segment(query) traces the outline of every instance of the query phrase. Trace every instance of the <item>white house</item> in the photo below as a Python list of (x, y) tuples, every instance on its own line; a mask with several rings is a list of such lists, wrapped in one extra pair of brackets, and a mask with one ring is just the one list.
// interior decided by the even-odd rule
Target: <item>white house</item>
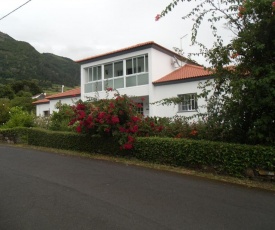
[[(211, 74), (202, 67), (181, 56), (151, 41), (122, 49), (90, 57), (77, 61), (81, 66), (81, 100), (84, 101), (91, 97), (106, 98), (106, 88), (113, 88), (118, 90), (120, 94), (126, 94), (130, 96), (135, 96), (136, 101), (143, 104), (143, 114), (146, 116), (163, 116), (171, 117), (177, 115), (189, 116), (195, 114), (198, 107), (207, 103), (202, 99), (198, 101), (196, 96), (200, 91), (197, 87), (199, 82), (203, 82), (212, 77)], [(168, 97), (182, 97), (183, 101), (179, 106), (162, 106), (150, 104)]]
[(76, 101), (80, 100), (80, 88), (76, 88), (76, 89), (69, 90), (65, 92), (59, 93), (49, 96), (48, 96), (44, 99), (33, 102), (33, 103), (36, 107), (36, 116), (47, 116), (53, 113), (53, 111), (57, 111), (56, 106), (57, 103), (67, 104), (69, 105), (73, 105)]

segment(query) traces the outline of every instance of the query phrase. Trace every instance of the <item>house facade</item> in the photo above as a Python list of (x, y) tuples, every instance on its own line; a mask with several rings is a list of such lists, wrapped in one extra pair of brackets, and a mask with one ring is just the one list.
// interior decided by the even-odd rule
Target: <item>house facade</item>
[(80, 88), (75, 88), (77, 89), (67, 90), (69, 91), (59, 93), (45, 97), (44, 99), (33, 102), (33, 103), (36, 107), (36, 116), (47, 116), (51, 114), (55, 111), (59, 111), (58, 110), (56, 107), (57, 103), (67, 104), (69, 105), (73, 105), (76, 101), (80, 100)]
[[(146, 42), (122, 49), (100, 55), (90, 57), (77, 61), (81, 66), (81, 100), (85, 101), (93, 97), (100, 99), (108, 97), (110, 98), (114, 95), (109, 92), (106, 95), (106, 88), (112, 88), (118, 90), (120, 94), (126, 94), (134, 99), (137, 103), (141, 103), (143, 107), (142, 113), (146, 116), (150, 116), (171, 117), (176, 115), (189, 116), (195, 114), (199, 108), (207, 103), (202, 99), (197, 99), (196, 95), (200, 93), (200, 89), (198, 89), (198, 83), (202, 83), (211, 78), (211, 74), (202, 67), (181, 56), (176, 53), (161, 46), (153, 42)], [(172, 97), (181, 97), (183, 102), (178, 105), (164, 105), (151, 104), (157, 101)]]

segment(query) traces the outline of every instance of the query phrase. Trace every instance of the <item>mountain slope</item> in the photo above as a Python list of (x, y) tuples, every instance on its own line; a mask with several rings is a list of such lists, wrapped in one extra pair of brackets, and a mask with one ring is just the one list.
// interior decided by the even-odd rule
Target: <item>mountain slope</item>
[(17, 41), (6, 34), (0, 32), (0, 83), (4, 82), (8, 79), (20, 80), (24, 80), (37, 79), (42, 84), (46, 82), (54, 84), (59, 84), (69, 86), (75, 86), (80, 85), (80, 68), (79, 64), (75, 63), (70, 59), (58, 56), (53, 54), (45, 53), (41, 54), (33, 48), (30, 44), (21, 41)]

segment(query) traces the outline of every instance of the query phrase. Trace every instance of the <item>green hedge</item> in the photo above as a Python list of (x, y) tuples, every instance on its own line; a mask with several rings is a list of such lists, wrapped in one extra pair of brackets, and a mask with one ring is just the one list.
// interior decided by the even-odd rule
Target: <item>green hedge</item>
[(28, 132), (29, 128), (21, 127), (15, 127), (17, 128), (0, 129), (0, 137), (1, 135), (0, 141), (6, 141), (6, 137), (7, 138), (15, 143), (27, 143), (28, 141)]
[(31, 128), (33, 129), (29, 129), (28, 142), (29, 145), (41, 146), (46, 147), (61, 149), (80, 151), (91, 152), (91, 153), (100, 152), (108, 154), (115, 154), (119, 152), (119, 148), (117, 144), (111, 139), (104, 138), (98, 137), (91, 137), (72, 132), (64, 132), (44, 130), (35, 128)]
[(249, 168), (254, 169), (261, 169), (275, 171), (275, 147), (252, 146), (236, 144), (232, 144), (220, 142), (214, 142), (199, 140), (200, 141), (183, 139), (163, 138), (138, 138), (135, 144), (135, 151), (134, 156), (141, 160), (176, 166), (181, 166), (198, 168), (209, 167), (219, 173), (237, 176), (244, 175), (245, 170)]
[(31, 145), (62, 149), (95, 153), (99, 153), (115, 155), (123, 155), (127, 154), (135, 157), (140, 160), (157, 163), (175, 166), (180, 166), (198, 168), (209, 168), (214, 170), (218, 173), (236, 176), (243, 176), (247, 169), (251, 169), (255, 170), (260, 169), (264, 170), (275, 171), (275, 147), (254, 146), (205, 141), (201, 140), (198, 141), (194, 140), (166, 138), (153, 137), (137, 138), (134, 151), (129, 152), (125, 151), (120, 151), (117, 143), (112, 138), (90, 137), (71, 132), (63, 132), (51, 131), (34, 128), (14, 128), (12, 129), (0, 130), (0, 134), (4, 137), (13, 138), (15, 143), (27, 143)]

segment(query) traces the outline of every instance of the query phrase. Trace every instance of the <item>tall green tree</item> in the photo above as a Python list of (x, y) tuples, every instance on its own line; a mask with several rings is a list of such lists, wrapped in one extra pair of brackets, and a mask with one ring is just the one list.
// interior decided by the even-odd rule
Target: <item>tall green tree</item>
[[(256, 144), (275, 144), (275, 91), (275, 1), (269, 0), (197, 0), (198, 5), (182, 18), (185, 20), (192, 19), (194, 20), (192, 31), (192, 42), (199, 45), (201, 49), (201, 53), (209, 63), (215, 79), (212, 85), (214, 91), (214, 95), (208, 95), (208, 110), (207, 115), (209, 130), (215, 130), (212, 134), (213, 139), (243, 143)], [(212, 47), (208, 48), (197, 40), (197, 35), (201, 26), (204, 21), (210, 22), (210, 26), (212, 33), (216, 39)], [(219, 29), (216, 25), (222, 21), (227, 27), (235, 35), (229, 43), (225, 44), (222, 38), (219, 34)], [(181, 3), (188, 4), (189, 0), (174, 0), (155, 18), (158, 20), (165, 16), (177, 5)]]

